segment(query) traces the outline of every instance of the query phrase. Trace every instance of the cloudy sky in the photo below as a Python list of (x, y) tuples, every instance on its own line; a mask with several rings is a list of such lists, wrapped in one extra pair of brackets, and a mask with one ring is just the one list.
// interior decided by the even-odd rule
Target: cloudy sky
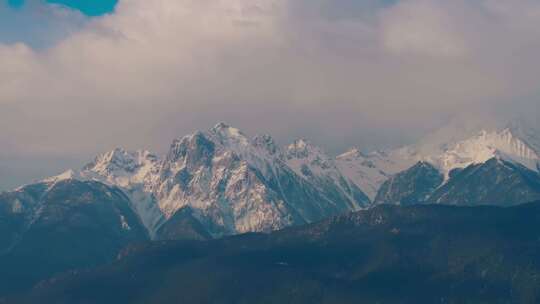
[(524, 113), (534, 121), (539, 116), (540, 42), (540, 3), (536, 0), (205, 0), (120, 0), (116, 5), (114, 0), (33, 1), (9, 0), (0, 4), (0, 189), (56, 173), (67, 167), (77, 167), (98, 153), (120, 146), (128, 148), (147, 148), (162, 154), (173, 139), (198, 129), (207, 129), (221, 120), (238, 127), (248, 134), (269, 133), (285, 144), (296, 137), (306, 137), (334, 154), (354, 145), (366, 150), (397, 146), (411, 142), (457, 115), (487, 111), (514, 115)]

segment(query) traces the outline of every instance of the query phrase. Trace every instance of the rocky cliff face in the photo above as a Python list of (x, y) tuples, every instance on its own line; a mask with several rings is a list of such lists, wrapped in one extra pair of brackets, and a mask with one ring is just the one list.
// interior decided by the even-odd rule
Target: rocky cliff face
[[(540, 177), (538, 171), (538, 145), (534, 133), (521, 131), (520, 135), (511, 129), (478, 133), (468, 137), (420, 144), (390, 151), (382, 151), (366, 154), (353, 150), (336, 158), (329, 157), (319, 148), (303, 139), (281, 149), (268, 134), (249, 138), (239, 130), (224, 124), (219, 124), (207, 131), (199, 132), (174, 140), (165, 156), (159, 157), (147, 151), (128, 151), (117, 149), (99, 156), (81, 170), (71, 171), (0, 195), (0, 267), (4, 272), (3, 279), (15, 280), (18, 274), (17, 268), (26, 263), (35, 269), (19, 278), (27, 283), (52, 272), (109, 261), (124, 245), (145, 240), (206, 240), (249, 232), (267, 232), (318, 221), (336, 215), (383, 204), (441, 204), (467, 206), (486, 205), (508, 206), (540, 199)], [(14, 281), (10, 286), (25, 285)]]
[[(210, 130), (193, 134), (174, 140), (165, 156), (161, 158), (147, 151), (131, 152), (117, 149), (99, 156), (80, 171), (69, 171), (51, 180), (71, 178), (98, 181), (123, 190), (152, 238), (162, 238), (157, 231), (180, 210), (188, 206), (192, 218), (189, 223), (196, 221), (213, 237), (247, 232), (270, 231), (290, 226), (313, 222), (332, 215), (369, 207), (372, 201), (376, 204), (385, 203), (404, 204), (432, 202), (453, 204), (466, 198), (451, 185), (458, 184), (453, 173), (474, 165), (486, 164), (493, 157), (537, 172), (538, 156), (533, 133), (511, 126), (505, 128), (447, 136), (441, 131), (417, 144), (399, 149), (365, 154), (356, 149), (334, 158), (327, 155), (319, 148), (304, 140), (298, 140), (284, 148), (277, 146), (272, 138), (266, 135), (249, 138), (239, 130), (224, 124), (218, 124)], [(489, 188), (480, 181), (473, 182), (469, 176), (468, 183), (476, 188), (460, 186), (460, 190), (470, 193), (469, 200), (476, 199), (480, 203), (486, 200), (472, 192), (480, 193)], [(534, 190), (520, 191), (524, 196), (503, 197), (511, 201), (529, 201)], [(489, 180), (492, 185), (499, 185), (498, 180)]]
[(185, 206), (189, 206), (205, 226), (209, 227), (209, 232), (215, 236), (257, 231), (270, 231), (293, 225), (308, 223), (336, 214), (352, 210), (362, 203), (352, 199), (346, 191), (339, 189), (337, 195), (335, 185), (317, 183), (321, 180), (297, 174), (286, 162), (281, 151), (269, 136), (259, 136), (251, 140), (238, 130), (223, 124), (219, 124), (207, 132), (197, 132), (174, 142), (159, 172), (158, 184), (154, 189), (160, 208), (164, 213), (166, 218), (172, 217), (176, 211)]
[(326, 196), (333, 201), (346, 203), (351, 210), (356, 210), (367, 207), (370, 203), (369, 199), (352, 180), (344, 176), (339, 169), (335, 160), (327, 155), (319, 148), (311, 144), (305, 140), (297, 140), (286, 148), (285, 153), (283, 157), (289, 167), (293, 169), (297, 174), (313, 184)]
[[(284, 149), (279, 148), (270, 136), (266, 135), (249, 138), (239, 130), (224, 124), (219, 124), (206, 132), (196, 132), (173, 141), (166, 156), (162, 160), (148, 152), (130, 152), (118, 149), (100, 156), (76, 175), (81, 178), (95, 180), (121, 188), (133, 202), (135, 209), (154, 238), (164, 238), (158, 234), (160, 227), (176, 216), (176, 212), (188, 206), (192, 218), (189, 222), (197, 221), (213, 237), (248, 232), (266, 232), (290, 226), (313, 222), (327, 217), (368, 206), (369, 200), (357, 185), (341, 174), (333, 160), (316, 147), (301, 146), (299, 142)], [(167, 231), (174, 230), (168, 222)]]
[[(180, 237), (179, 231), (199, 231), (201, 236), (219, 237), (246, 232), (265, 232), (320, 220), (333, 215), (365, 208), (382, 203), (399, 204), (426, 203), (457, 204), (480, 204), (506, 201), (525, 202), (536, 198), (535, 180), (538, 173), (538, 144), (535, 133), (512, 126), (498, 129), (447, 136), (441, 131), (417, 144), (395, 150), (361, 153), (357, 148), (335, 158), (327, 155), (319, 148), (304, 140), (298, 140), (283, 148), (279, 147), (269, 135), (250, 138), (239, 130), (224, 124), (219, 124), (207, 131), (200, 131), (174, 140), (165, 156), (159, 157), (147, 151), (128, 151), (117, 149), (99, 156), (80, 171), (70, 171), (28, 187), (35, 189), (32, 193), (3, 195), (10, 201), (1, 212), (16, 211), (2, 224), (5, 231), (15, 231), (24, 223), (35, 206), (41, 185), (68, 179), (98, 182), (121, 189), (153, 239)], [(6, 240), (17, 238), (17, 231), (4, 234)], [(499, 159), (498, 165), (493, 165), (490, 159)], [(184, 209), (179, 218), (174, 215)], [(164, 235), (159, 235), (160, 231), (169, 231)], [(480, 165), (482, 170), (472, 170)], [(508, 189), (500, 194), (499, 189)], [(181, 225), (176, 230), (174, 223)]]

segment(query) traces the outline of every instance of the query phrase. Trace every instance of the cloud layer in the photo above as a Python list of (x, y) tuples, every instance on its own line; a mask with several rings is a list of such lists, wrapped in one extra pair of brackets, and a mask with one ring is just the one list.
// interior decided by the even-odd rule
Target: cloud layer
[[(367, 149), (404, 143), (456, 114), (485, 109), (500, 111), (522, 111), (538, 118), (538, 82), (540, 71), (540, 4), (532, 0), (439, 1), (435, 0), (364, 1), (342, 0), (121, 0), (114, 14), (83, 21), (71, 21), (72, 31), (50, 29), (52, 37), (65, 37), (47, 48), (33, 48), (24, 43), (6, 42), (0, 45), (0, 141), (4, 158), (14, 155), (89, 156), (114, 146), (145, 147), (160, 151), (174, 138), (199, 128), (206, 128), (218, 121), (226, 121), (252, 133), (269, 132), (284, 141), (303, 134), (333, 152), (355, 144)], [(58, 14), (58, 8), (38, 6), (52, 14)]]

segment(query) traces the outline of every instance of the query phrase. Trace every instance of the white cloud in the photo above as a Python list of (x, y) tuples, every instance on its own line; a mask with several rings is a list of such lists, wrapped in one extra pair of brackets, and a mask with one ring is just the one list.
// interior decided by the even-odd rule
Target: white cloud
[(467, 47), (461, 33), (455, 28), (456, 22), (452, 17), (450, 12), (434, 1), (422, 0), (405, 0), (383, 13), (382, 21), (383, 33), (383, 41), (385, 46), (389, 51), (397, 53), (407, 53), (432, 56), (450, 57), (463, 56), (467, 53)]
[(403, 0), (394, 5), (382, 5), (375, 0), (367, 1), (365, 6), (344, 0), (121, 0), (115, 14), (93, 19), (50, 48), (36, 50), (22, 44), (0, 45), (0, 139), (2, 154), (79, 155), (86, 158), (97, 152), (117, 145), (163, 149), (172, 138), (224, 120), (253, 132), (269, 132), (281, 139), (303, 134), (335, 150), (356, 144), (372, 147), (413, 137), (449, 116), (466, 110), (491, 107), (532, 109), (536, 107), (540, 62), (536, 58), (540, 48), (540, 15), (537, 2), (525, 0), (511, 1), (493, 0), (473, 1)]

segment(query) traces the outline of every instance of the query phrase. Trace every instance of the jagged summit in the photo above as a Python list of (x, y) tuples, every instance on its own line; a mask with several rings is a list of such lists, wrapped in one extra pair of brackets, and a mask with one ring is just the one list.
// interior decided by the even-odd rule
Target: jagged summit
[[(450, 204), (501, 204), (504, 200), (521, 203), (535, 198), (536, 193), (540, 192), (535, 183), (528, 183), (539, 178), (540, 166), (539, 131), (518, 120), (514, 120), (509, 123), (503, 123), (481, 119), (469, 121), (457, 119), (446, 126), (428, 135), (417, 143), (397, 149), (373, 153), (361, 153), (357, 150), (352, 150), (337, 157), (338, 166), (343, 173), (357, 183), (372, 199), (389, 203), (409, 202), (413, 201)], [(427, 185), (424, 189), (433, 189), (440, 186), (436, 171), (443, 175), (444, 179), (441, 188), (427, 198), (425, 190), (419, 191), (418, 184)], [(425, 170), (419, 170), (414, 165), (423, 161)], [(498, 195), (489, 195), (495, 191)]]
[(308, 140), (307, 140), (303, 138), (299, 138), (295, 140), (287, 147), (287, 149), (292, 151), (293, 150), (298, 150), (303, 151), (313, 146), (312, 145)]
[[(0, 253), (11, 251), (33, 227), (40, 233), (42, 224), (51, 222), (50, 231), (55, 238), (59, 227), (92, 231), (92, 238), (99, 241), (83, 248), (82, 254), (97, 248), (111, 250), (133, 239), (173, 240), (178, 239), (208, 239), (249, 232), (268, 232), (291, 226), (316, 222), (332, 216), (383, 204), (436, 204), (472, 206), (481, 205), (507, 206), (540, 199), (540, 187), (538, 133), (519, 124), (511, 124), (500, 128), (482, 127), (462, 133), (446, 132), (447, 137), (431, 135), (416, 144), (397, 149), (365, 153), (355, 147), (335, 158), (303, 138), (283, 147), (278, 146), (270, 135), (261, 135), (250, 138), (237, 128), (221, 123), (205, 131), (199, 131), (173, 140), (167, 153), (160, 157), (145, 150), (133, 151), (117, 148), (100, 155), (80, 170), (70, 170), (37, 183), (21, 187), (12, 192), (0, 193), (0, 215), (4, 240), (0, 246)], [(59, 244), (68, 244), (63, 231), (58, 237)], [(70, 238), (76, 248), (79, 237), (75, 235)], [(381, 223), (381, 219), (373, 217), (373, 223)], [(103, 236), (115, 236), (110, 242)], [(41, 240), (41, 235), (37, 234), (33, 240)]]
[(296, 140), (292, 143), (286, 147), (286, 153), (288, 158), (306, 158), (312, 156), (325, 156), (325, 153), (319, 148), (315, 146), (309, 141), (305, 139), (301, 138)]
[[(538, 171), (540, 161), (535, 132), (516, 122), (501, 128), (486, 127), (464, 128), (450, 126), (436, 132), (416, 144), (396, 149), (364, 153), (360, 148), (353, 148), (339, 156), (332, 157), (306, 139), (299, 139), (283, 147), (278, 146), (270, 135), (260, 135), (250, 138), (240, 130), (224, 123), (219, 123), (205, 131), (197, 131), (174, 140), (163, 158), (145, 150), (133, 151), (117, 148), (98, 156), (81, 170), (69, 171), (45, 181), (52, 182), (68, 179), (93, 180), (121, 189), (131, 201), (131, 205), (153, 238), (157, 238), (160, 227), (171, 219), (180, 209), (191, 208), (189, 223), (195, 219), (208, 229), (207, 233), (213, 237), (251, 231), (268, 231), (319, 220), (333, 214), (366, 208), (374, 201), (382, 185), (400, 173), (412, 168), (411, 173), (398, 179), (403, 186), (417, 187), (423, 180), (422, 174), (436, 170), (443, 175), (445, 183), (449, 181), (451, 172), (458, 174), (460, 170), (495, 159), (522, 166), (532, 171)], [(406, 180), (409, 176), (417, 176), (417, 183)], [(392, 199), (402, 194), (396, 192), (385, 197)], [(167, 225), (168, 236), (176, 228)], [(433, 172), (433, 181), (438, 180)]]
[[(132, 175), (134, 176), (148, 174), (147, 170), (150, 170), (157, 166), (159, 160), (156, 155), (146, 150), (128, 151), (121, 148), (115, 148), (114, 150), (97, 156), (92, 162), (83, 167), (83, 171), (93, 172), (102, 176), (119, 177)], [(138, 176), (142, 178), (145, 176)]]
[(352, 159), (362, 157), (366, 157), (367, 155), (362, 152), (359, 148), (355, 147), (354, 147), (337, 156), (336, 159)]
[(521, 164), (533, 170), (537, 170), (537, 165), (540, 159), (537, 151), (518, 136), (509, 128), (505, 128), (500, 130), (490, 131), (483, 129), (479, 131), (474, 135), (466, 139), (441, 145), (438, 150), (430, 151), (423, 146), (417, 147), (417, 152), (418, 156), (440, 167), (446, 174), (456, 168), (463, 168), (473, 164), (478, 164), (483, 163), (494, 157), (503, 157)]
[(229, 146), (238, 148), (240, 147), (244, 147), (249, 145), (250, 141), (247, 136), (238, 129), (230, 126), (224, 123), (218, 123), (208, 132), (210, 136), (218, 140), (221, 144)]
[(369, 153), (364, 153), (356, 149), (351, 150), (337, 157), (336, 162), (339, 169), (344, 175), (350, 179), (364, 191), (373, 202), (378, 190), (385, 181), (393, 175), (410, 167), (416, 163), (416, 160), (409, 157), (410, 153), (406, 147), (401, 149), (386, 151), (376, 151)]
[(257, 135), (252, 139), (253, 145), (257, 148), (262, 149), (272, 156), (281, 154), (281, 150), (280, 148), (276, 143), (272, 136), (265, 134), (261, 135)]
[(69, 169), (58, 175), (47, 178), (43, 180), (42, 181), (42, 182), (47, 183), (54, 183), (65, 180), (74, 179), (79, 178), (80, 176), (79, 172), (77, 172), (71, 169)]
[(216, 123), (212, 129), (215, 130), (227, 129), (231, 128), (231, 126), (224, 122), (218, 122), (217, 125)]
[(331, 192), (338, 196), (335, 200), (346, 201), (353, 210), (359, 209), (367, 206), (370, 201), (366, 195), (352, 180), (345, 176), (339, 169), (335, 160), (327, 155), (321, 148), (315, 146), (305, 139), (298, 139), (286, 147), (285, 152), (285, 156), (288, 166), (294, 170), (298, 175), (315, 184), (317, 187), (325, 189), (332, 189)]
[[(304, 141), (295, 141), (295, 149), (279, 147), (270, 135), (260, 135), (250, 139), (240, 130), (224, 123), (220, 123), (205, 131), (197, 131), (174, 140), (165, 156), (161, 158), (147, 151), (129, 151), (118, 148), (98, 156), (81, 170), (69, 174), (73, 178), (98, 181), (122, 189), (130, 199), (135, 210), (153, 238), (161, 238), (158, 231), (166, 231), (169, 237), (172, 231), (181, 231), (170, 224), (183, 221), (169, 222), (180, 209), (191, 208), (190, 222), (196, 218), (212, 237), (252, 231), (270, 231), (288, 226), (312, 222), (332, 215), (365, 207), (369, 201), (358, 187), (339, 172), (333, 160), (320, 149)], [(159, 230), (167, 222), (167, 229)]]
[(98, 156), (93, 162), (84, 167), (81, 174), (86, 177), (105, 181), (111, 184), (124, 186), (128, 186), (136, 183), (140, 184), (145, 183), (145, 179), (152, 179), (159, 169), (161, 165), (161, 160), (154, 154), (145, 150), (129, 151), (119, 148)]
[(540, 140), (538, 140), (540, 133), (519, 120), (514, 120), (509, 123), (502, 123), (494, 119), (482, 118), (469, 120), (461, 118), (456, 118), (447, 125), (426, 136), (417, 143), (397, 149), (367, 153), (363, 153), (356, 149), (350, 150), (336, 158), (339, 169), (373, 199), (381, 185), (392, 176), (411, 167), (419, 161), (428, 162), (442, 172), (447, 180), (453, 170), (462, 169), (474, 164), (482, 164), (493, 158), (499, 158), (522, 165), (533, 171), (540, 171)]
[(326, 154), (322, 149), (314, 145), (306, 139), (298, 139), (286, 147), (285, 154), (288, 163), (291, 168), (301, 175), (305, 175), (305, 171), (309, 169), (322, 175), (322, 171), (329, 170), (338, 171), (337, 167), (333, 159)]

